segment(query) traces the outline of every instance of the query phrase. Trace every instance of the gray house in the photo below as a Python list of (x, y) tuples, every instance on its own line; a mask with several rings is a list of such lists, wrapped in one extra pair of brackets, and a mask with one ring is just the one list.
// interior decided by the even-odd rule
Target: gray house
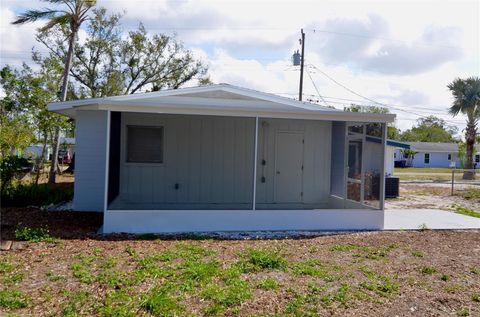
[(76, 172), (74, 200), (74, 209), (78, 211), (98, 211), (104, 213), (103, 232), (162, 232), (260, 230), (311, 230), (378, 229), (383, 227), (386, 124), (394, 120), (394, 115), (345, 112), (274, 95), (224, 84), (140, 94), (54, 103), (49, 105), (50, 110), (73, 118), (76, 122)]
[[(452, 167), (461, 168), (462, 166), (458, 156), (458, 143), (426, 142), (406, 142), (410, 145), (410, 149), (416, 152), (416, 153), (413, 157), (409, 159), (409, 166), (414, 167), (448, 168)], [(480, 145), (476, 145), (476, 153), (473, 159), (479, 168), (480, 166)], [(395, 155), (397, 160), (405, 159), (399, 150)]]

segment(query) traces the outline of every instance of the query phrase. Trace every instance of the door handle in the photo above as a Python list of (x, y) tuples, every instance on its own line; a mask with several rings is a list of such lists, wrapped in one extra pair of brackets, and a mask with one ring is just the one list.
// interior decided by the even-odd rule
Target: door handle
[(276, 174), (280, 174), (280, 171), (276, 171)]

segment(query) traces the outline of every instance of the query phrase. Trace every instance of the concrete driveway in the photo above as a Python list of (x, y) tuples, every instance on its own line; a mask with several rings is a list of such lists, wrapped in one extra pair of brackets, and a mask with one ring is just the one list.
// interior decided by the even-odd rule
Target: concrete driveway
[(451, 212), (433, 209), (400, 209), (396, 210), (385, 210), (384, 230), (417, 230), (422, 228), (435, 229), (480, 229), (480, 218), (471, 217)]

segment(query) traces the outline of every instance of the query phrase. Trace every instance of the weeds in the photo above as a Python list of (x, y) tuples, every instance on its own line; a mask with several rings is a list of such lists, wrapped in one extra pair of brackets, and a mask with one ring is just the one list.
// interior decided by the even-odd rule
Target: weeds
[(264, 279), (258, 284), (258, 287), (264, 290), (273, 290), (278, 289), (279, 285), (278, 281), (275, 279), (268, 277)]
[(174, 285), (168, 283), (160, 287), (156, 287), (149, 291), (146, 295), (142, 304), (142, 307), (150, 313), (157, 316), (169, 317), (170, 316), (178, 316), (184, 311), (185, 307), (179, 304), (178, 303), (179, 298), (173, 296), (172, 292), (174, 289)]
[(480, 293), (476, 293), (472, 294), (472, 301), (476, 302), (480, 302)]
[(46, 242), (51, 242), (55, 241), (55, 239), (49, 235), (49, 233), (48, 229), (42, 228), (34, 228), (25, 227), (21, 228), (17, 228), (15, 231), (15, 238), (20, 241), (39, 242), (45, 241)]
[(412, 256), (416, 257), (423, 258), (424, 256), (423, 252), (419, 251), (412, 251)]
[(9, 309), (15, 309), (24, 308), (28, 306), (28, 301), (26, 296), (18, 290), (6, 289), (2, 290), (0, 290), (0, 307), (3, 307)]
[(265, 270), (282, 270), (286, 268), (287, 261), (280, 255), (276, 251), (270, 250), (262, 250), (248, 249), (242, 256), (244, 260), (238, 263), (244, 273), (255, 272)]
[(470, 187), (466, 192), (462, 194), (463, 198), (467, 200), (476, 199), (480, 199), (480, 189), (478, 188), (476, 188)]
[(421, 271), (422, 274), (431, 275), (436, 273), (438, 271), (434, 268), (429, 266), (426, 266), (422, 267), (420, 271)]

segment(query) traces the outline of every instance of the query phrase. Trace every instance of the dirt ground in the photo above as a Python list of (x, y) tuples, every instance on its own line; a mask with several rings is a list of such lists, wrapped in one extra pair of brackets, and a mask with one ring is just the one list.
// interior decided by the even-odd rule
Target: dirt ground
[(453, 197), (451, 194), (451, 189), (450, 185), (436, 184), (400, 184), (400, 196), (395, 199), (386, 199), (386, 209), (438, 209), (450, 211), (454, 211), (456, 206), (459, 206), (480, 212), (480, 199), (464, 199), (463, 194), (471, 186), (456, 186)]
[[(261, 240), (228, 240), (164, 239), (151, 236), (96, 236), (95, 232), (102, 219), (94, 213), (48, 212), (35, 209), (11, 209), (2, 211), (2, 237), (12, 238), (14, 226), (48, 227), (52, 236), (60, 238), (49, 242), (17, 242), (13, 250), (0, 252), (0, 315), (33, 316), (314, 316), (480, 316), (480, 231), (367, 232), (325, 236), (307, 239)], [(273, 253), (267, 253), (259, 262), (259, 269), (238, 271), (238, 276), (232, 273), (246, 261), (244, 255), (248, 250), (271, 251), (285, 263), (278, 266), (260, 265), (268, 262)]]

